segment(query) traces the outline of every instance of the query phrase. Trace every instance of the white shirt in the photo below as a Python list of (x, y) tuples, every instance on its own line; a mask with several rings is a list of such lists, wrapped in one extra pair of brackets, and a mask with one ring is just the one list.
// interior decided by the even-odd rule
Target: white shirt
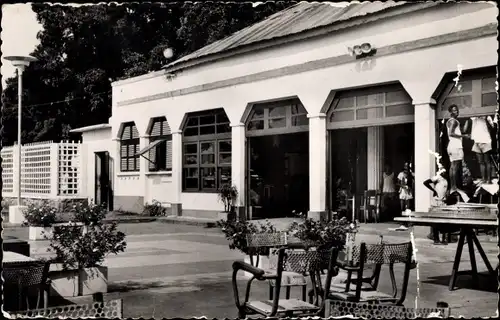
[(471, 120), (472, 120), (471, 139), (476, 143), (491, 143), (491, 137), (487, 126), (486, 119), (482, 117), (472, 117)]
[(383, 176), (383, 188), (382, 192), (385, 193), (392, 193), (396, 192), (396, 190), (394, 180), (394, 173), (392, 173), (389, 175), (387, 175), (384, 171)]
[[(462, 138), (458, 138), (449, 136), (448, 150), (449, 149), (461, 149), (463, 148), (462, 143)], [(452, 121), (456, 121), (457, 123), (457, 125), (454, 132), (451, 132), (460, 135), (462, 134), (460, 128), (460, 124), (457, 119), (452, 118), (448, 120), (446, 125), (448, 129), (450, 126), (451, 128)]]
[(447, 180), (440, 175), (437, 175), (430, 179), (434, 184), (434, 190), (436, 191), (437, 195), (434, 199), (444, 201), (446, 198), (446, 193), (448, 188), (448, 184)]

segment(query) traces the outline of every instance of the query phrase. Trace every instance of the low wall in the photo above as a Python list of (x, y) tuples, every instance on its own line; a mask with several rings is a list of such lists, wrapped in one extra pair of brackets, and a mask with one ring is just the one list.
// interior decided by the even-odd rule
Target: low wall
[[(32, 204), (39, 205), (47, 204), (51, 206), (56, 208), (60, 212), (69, 212), (73, 207), (76, 203), (88, 204), (88, 198), (66, 198), (46, 199), (32, 198), (26, 197), (28, 198), (22, 198), (22, 204), (28, 206)], [(11, 197), (4, 197), (2, 200), (2, 212), (8, 212), (10, 206), (17, 204), (17, 198)]]

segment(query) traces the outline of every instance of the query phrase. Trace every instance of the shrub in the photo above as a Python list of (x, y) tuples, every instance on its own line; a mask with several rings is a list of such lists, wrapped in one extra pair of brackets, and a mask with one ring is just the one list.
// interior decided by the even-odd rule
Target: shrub
[(162, 206), (162, 205), (159, 201), (155, 200), (153, 200), (152, 204), (150, 204), (146, 203), (144, 207), (143, 214), (144, 215), (156, 217), (159, 216), (164, 216), (168, 213), (167, 212), (166, 208)]
[(289, 235), (298, 238), (304, 243), (313, 244), (317, 246), (319, 250), (328, 250), (334, 248), (340, 250), (344, 249), (347, 233), (356, 233), (358, 229), (357, 223), (350, 223), (345, 217), (339, 218), (338, 215), (333, 215), (332, 220), (323, 220), (319, 221), (311, 219), (305, 219), (302, 223), (294, 222), (290, 225), (287, 231)]
[(96, 223), (103, 220), (106, 216), (108, 211), (107, 212), (107, 207), (105, 204), (97, 205), (93, 203), (78, 203), (73, 206), (71, 212), (76, 222), (81, 222), (85, 225), (89, 225), (93, 223)]
[(229, 184), (225, 184), (220, 187), (220, 188), (218, 192), (218, 197), (219, 201), (223, 203), (224, 207), (224, 212), (231, 212), (231, 214), (234, 210), (234, 205), (236, 200), (238, 196), (238, 192), (236, 187)]
[(45, 203), (41, 205), (30, 204), (26, 210), (25, 209), (23, 213), (25, 220), (22, 224), (26, 226), (43, 227), (50, 227), (57, 222), (56, 215), (57, 209)]
[(49, 250), (47, 251), (56, 253), (56, 261), (62, 263), (64, 270), (77, 268), (78, 269), (101, 266), (106, 256), (112, 253), (117, 254), (124, 251), (126, 247), (125, 236), (123, 232), (117, 230), (117, 223), (106, 224), (98, 223), (83, 227), (71, 222), (66, 226), (62, 226), (54, 228)]
[(253, 255), (257, 254), (262, 255), (267, 255), (267, 250), (255, 251), (249, 249), (247, 242), (247, 234), (266, 232), (273, 233), (278, 232), (275, 227), (268, 221), (265, 223), (259, 223), (258, 225), (247, 221), (240, 221), (220, 220), (218, 224), (225, 236), (228, 241), (229, 239), (229, 247), (232, 251), (236, 249), (247, 255)]

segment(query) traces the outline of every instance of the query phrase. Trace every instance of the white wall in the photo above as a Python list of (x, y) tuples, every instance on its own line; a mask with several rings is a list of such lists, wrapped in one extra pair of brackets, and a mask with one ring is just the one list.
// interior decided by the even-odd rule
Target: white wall
[[(429, 102), (432, 94), (445, 73), (457, 70), (457, 65), (461, 64), (465, 70), (479, 67), (497, 65), (497, 44), (496, 35), (401, 53), (373, 58), (374, 66), (371, 70), (359, 71), (356, 67), (358, 62), (354, 61), (331, 67), (306, 72), (163, 99), (123, 106), (118, 106), (119, 102), (155, 94), (252, 74), (285, 66), (290, 66), (325, 58), (346, 55), (347, 47), (367, 42), (371, 43), (375, 48), (475, 28), (496, 22), (497, 10), (494, 5), (486, 3), (459, 3), (435, 8), (365, 25), (346, 31), (339, 31), (328, 36), (236, 57), (186, 70), (171, 82), (159, 73), (113, 83), (113, 118), (109, 120), (112, 127), (112, 139), (117, 137), (121, 123), (134, 120), (141, 136), (145, 135), (150, 118), (165, 115), (173, 131), (178, 131), (185, 113), (224, 107), (233, 125), (239, 122), (248, 103), (298, 95), (310, 115), (319, 114), (330, 92), (338, 89), (376, 84), (393, 81), (400, 81), (416, 104)], [(140, 174), (118, 174), (115, 186), (115, 195), (145, 195), (146, 201), (159, 197), (169, 200), (168, 177), (159, 179), (149, 178), (146, 184)], [(216, 194), (196, 193), (181, 193), (183, 209), (206, 210), (220, 210), (223, 206), (218, 203)]]

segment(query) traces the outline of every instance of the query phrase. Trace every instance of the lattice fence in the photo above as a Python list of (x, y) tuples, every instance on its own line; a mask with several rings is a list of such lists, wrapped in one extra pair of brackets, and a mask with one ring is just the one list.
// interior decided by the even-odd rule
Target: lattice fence
[(21, 312), (11, 313), (11, 319), (20, 319), (41, 317), (50, 319), (51, 318), (60, 318), (73, 319), (90, 318), (99, 319), (97, 318), (108, 319), (119, 319), (123, 318), (122, 299), (111, 300), (100, 303), (97, 302), (89, 304), (75, 305), (69, 305), (44, 309), (32, 310)]
[(13, 168), (13, 159), (14, 161), (13, 155), (14, 149), (11, 147), (5, 147), (1, 149), (2, 165), (2, 182), (3, 184), (2, 189), (3, 195), (13, 193), (13, 189), (14, 187), (13, 182), (14, 176)]
[[(21, 149), (21, 192), (23, 197), (49, 198), (56, 197), (74, 197), (81, 195), (82, 183), (82, 170), (81, 155), (82, 145), (78, 143), (65, 141), (60, 143), (54, 143), (51, 141), (32, 143), (23, 145)], [(4, 147), (1, 152), (2, 162), (2, 175), (3, 183), (2, 192), (4, 196), (13, 197), (17, 196), (17, 147)]]

